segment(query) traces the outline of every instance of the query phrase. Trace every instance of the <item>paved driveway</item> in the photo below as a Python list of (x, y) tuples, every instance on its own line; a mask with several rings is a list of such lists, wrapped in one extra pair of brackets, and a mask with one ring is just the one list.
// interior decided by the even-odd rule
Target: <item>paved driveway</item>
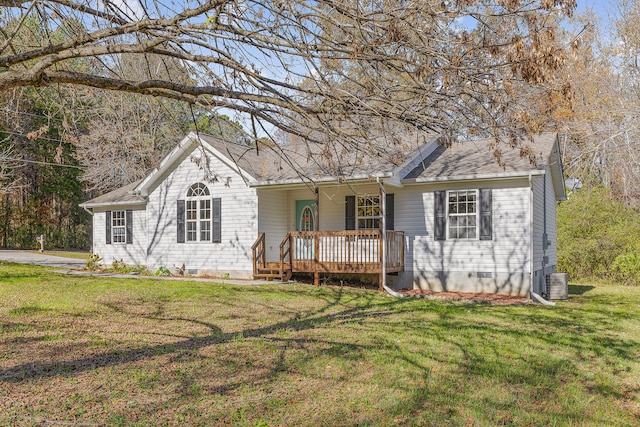
[(219, 279), (191, 277), (159, 276), (140, 276), (129, 274), (107, 273), (88, 271), (76, 271), (83, 269), (86, 265), (86, 261), (77, 259), (54, 256), (27, 251), (11, 250), (0, 250), (0, 261), (5, 261), (17, 263), (38, 265), (64, 269), (65, 271), (55, 271), (58, 273), (63, 273), (75, 275), (96, 276), (126, 278), (142, 278), (160, 280), (187, 280), (209, 282), (226, 283), (240, 285), (252, 285), (273, 284), (277, 282), (262, 280), (249, 280)]
[(47, 266), (59, 268), (76, 269), (80, 269), (84, 268), (86, 264), (86, 260), (59, 257), (27, 251), (11, 250), (0, 250), (0, 260), (17, 263)]

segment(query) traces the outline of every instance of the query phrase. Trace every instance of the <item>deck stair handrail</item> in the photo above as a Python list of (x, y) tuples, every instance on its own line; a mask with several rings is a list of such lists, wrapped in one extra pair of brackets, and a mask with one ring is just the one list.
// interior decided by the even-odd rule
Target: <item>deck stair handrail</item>
[(259, 269), (266, 267), (266, 255), (265, 232), (260, 232), (257, 239), (251, 247), (252, 251), (252, 255), (253, 273), (254, 277), (258, 275)]
[(283, 275), (288, 272), (291, 272), (293, 259), (292, 252), (292, 238), (291, 233), (287, 233), (280, 245), (280, 274)]

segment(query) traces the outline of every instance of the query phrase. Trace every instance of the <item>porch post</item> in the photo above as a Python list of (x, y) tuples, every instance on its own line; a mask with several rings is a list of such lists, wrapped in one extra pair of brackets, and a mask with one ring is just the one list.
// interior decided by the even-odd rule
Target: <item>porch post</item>
[[(314, 285), (319, 287), (320, 272), (318, 271), (319, 257), (319, 237), (316, 233), (313, 240), (314, 242)], [(319, 190), (317, 184), (314, 189), (314, 231), (317, 232), (319, 231)]]
[(382, 291), (386, 285), (386, 261), (387, 257), (386, 250), (386, 191), (384, 186), (382, 182), (378, 180), (379, 186), (380, 208), (380, 253), (381, 271), (379, 281), (379, 290)]
[(315, 186), (314, 197), (315, 197), (314, 204), (314, 231), (319, 231), (319, 190), (317, 186)]

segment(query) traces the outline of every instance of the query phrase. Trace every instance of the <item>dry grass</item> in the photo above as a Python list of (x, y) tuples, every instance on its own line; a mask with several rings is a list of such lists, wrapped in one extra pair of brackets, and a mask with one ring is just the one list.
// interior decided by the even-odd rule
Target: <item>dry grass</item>
[[(88, 261), (91, 254), (87, 251), (75, 251), (53, 250), (47, 250), (43, 252), (44, 255), (48, 255), (62, 257), (67, 258), (80, 259)], [(33, 252), (42, 253), (37, 251)]]
[(280, 285), (252, 287), (178, 281), (126, 280), (58, 276), (35, 267), (0, 264), (0, 425), (125, 425), (129, 426), (192, 425), (301, 426), (310, 425), (637, 425), (640, 421), (640, 288), (572, 287), (572, 299), (553, 308), (534, 306), (502, 306), (386, 297), (374, 291), (302, 285)]

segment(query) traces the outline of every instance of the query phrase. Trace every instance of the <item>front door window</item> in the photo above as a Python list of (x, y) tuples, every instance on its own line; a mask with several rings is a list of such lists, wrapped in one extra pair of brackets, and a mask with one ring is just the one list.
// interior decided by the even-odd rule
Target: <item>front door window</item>
[(314, 231), (314, 216), (312, 211), (309, 206), (305, 206), (302, 211), (300, 217), (299, 221), (300, 227), (300, 231)]

